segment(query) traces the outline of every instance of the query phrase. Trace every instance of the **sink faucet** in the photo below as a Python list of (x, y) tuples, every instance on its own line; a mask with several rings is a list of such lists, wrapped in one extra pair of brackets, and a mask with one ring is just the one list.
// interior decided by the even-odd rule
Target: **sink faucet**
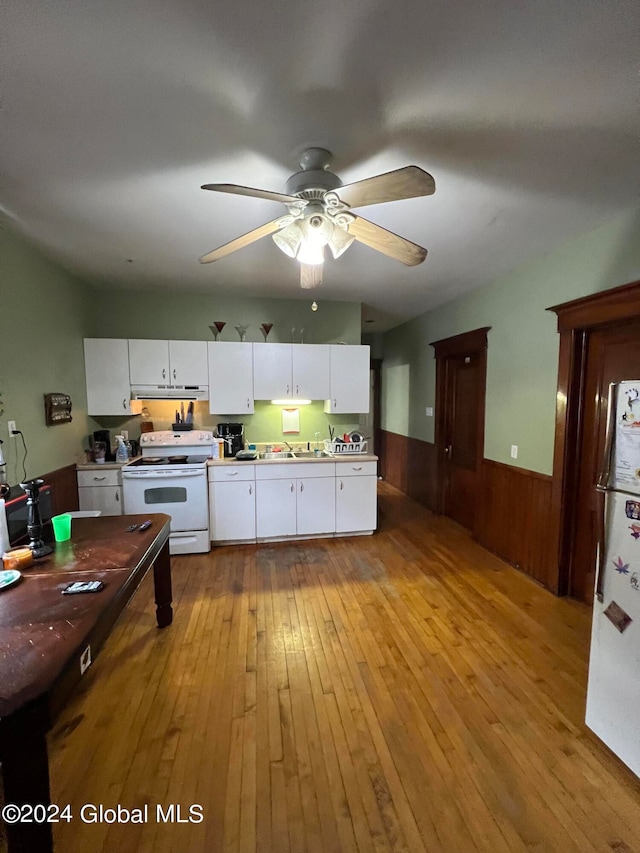
[(283, 442), (289, 450), (289, 451), (293, 452), (293, 449), (289, 442), (285, 440)]

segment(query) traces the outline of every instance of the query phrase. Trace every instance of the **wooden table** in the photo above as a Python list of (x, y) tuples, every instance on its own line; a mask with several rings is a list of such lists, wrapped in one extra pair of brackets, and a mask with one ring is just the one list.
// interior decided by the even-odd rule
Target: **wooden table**
[[(19, 805), (24, 816), (31, 805), (50, 805), (49, 773), (46, 735), (60, 709), (96, 655), (149, 569), (153, 566), (157, 624), (162, 629), (172, 622), (171, 573), (169, 551), (169, 515), (157, 514), (72, 519), (72, 540), (56, 544), (54, 553), (37, 561), (23, 573), (22, 581), (0, 593), (0, 758), (4, 788), (4, 803)], [(9, 853), (47, 853), (54, 850), (50, 822), (6, 822)], [(61, 591), (72, 581), (103, 580), (104, 588), (98, 593), (62, 595)], [(150, 518), (153, 524), (147, 531), (127, 532), (126, 527)]]

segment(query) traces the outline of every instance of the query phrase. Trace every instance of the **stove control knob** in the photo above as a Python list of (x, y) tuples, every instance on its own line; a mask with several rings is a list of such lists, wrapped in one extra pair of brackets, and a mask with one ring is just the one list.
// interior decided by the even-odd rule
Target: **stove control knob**
[(150, 436), (148, 440), (152, 442), (155, 441), (155, 436)]

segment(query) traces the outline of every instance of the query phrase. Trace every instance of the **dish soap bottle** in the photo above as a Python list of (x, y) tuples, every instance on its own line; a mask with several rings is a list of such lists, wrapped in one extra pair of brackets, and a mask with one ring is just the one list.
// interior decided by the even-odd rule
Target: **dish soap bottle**
[(128, 453), (126, 445), (125, 445), (123, 436), (117, 435), (115, 437), (117, 444), (115, 455), (115, 460), (119, 463), (126, 463), (128, 460)]

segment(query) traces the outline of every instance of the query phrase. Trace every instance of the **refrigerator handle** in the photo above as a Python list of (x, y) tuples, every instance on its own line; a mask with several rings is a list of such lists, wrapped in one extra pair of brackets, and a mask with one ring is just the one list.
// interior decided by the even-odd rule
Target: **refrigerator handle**
[(606, 564), (606, 525), (605, 521), (606, 517), (607, 489), (598, 485), (596, 493), (596, 508), (597, 540), (596, 565), (596, 573), (595, 596), (599, 602), (603, 602), (604, 594), (604, 579)]
[(615, 414), (618, 383), (610, 383), (609, 388), (608, 405), (604, 449), (602, 463), (597, 481), (597, 489), (606, 490), (609, 485), (612, 460), (613, 445), (615, 433)]
[(604, 580), (606, 564), (606, 526), (607, 492), (610, 488), (610, 482), (613, 448), (615, 432), (615, 418), (618, 383), (611, 383), (609, 387), (605, 442), (602, 463), (596, 486), (596, 513), (597, 535), (596, 576), (595, 594), (598, 601), (602, 603), (604, 595)]

